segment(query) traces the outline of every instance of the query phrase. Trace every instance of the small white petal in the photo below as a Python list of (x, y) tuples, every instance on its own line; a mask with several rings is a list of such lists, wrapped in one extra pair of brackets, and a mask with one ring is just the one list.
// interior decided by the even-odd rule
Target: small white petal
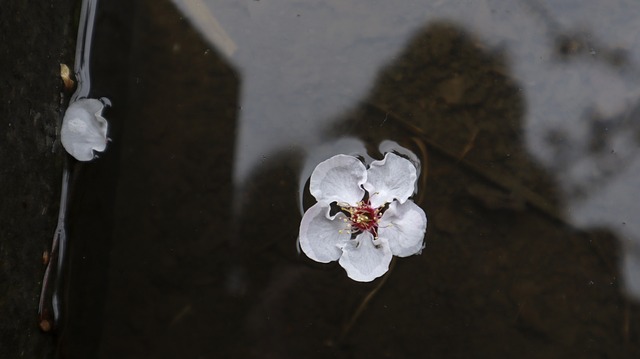
[(371, 206), (375, 208), (396, 199), (402, 204), (413, 194), (415, 182), (417, 178), (416, 168), (410, 161), (393, 153), (389, 152), (385, 156), (383, 160), (373, 162), (367, 172), (367, 182), (363, 185), (370, 195)]
[(373, 235), (368, 232), (363, 232), (357, 236), (355, 240), (350, 240), (342, 249), (343, 253), (339, 260), (339, 264), (346, 270), (348, 276), (355, 281), (364, 282), (369, 282), (381, 276), (387, 272), (392, 258), (392, 253), (386, 240), (382, 239), (374, 240)]
[(107, 121), (101, 115), (104, 105), (103, 103), (95, 99), (81, 99), (71, 104), (66, 111), (63, 120), (61, 131), (61, 142), (66, 151), (75, 158), (80, 161), (89, 161), (93, 159), (94, 155), (93, 151), (97, 151), (101, 152), (105, 150), (107, 143)]
[(299, 241), (302, 251), (310, 258), (318, 262), (325, 263), (337, 260), (342, 254), (342, 248), (351, 237), (351, 233), (347, 228), (345, 220), (347, 218), (344, 214), (340, 212), (333, 217), (329, 216), (330, 206), (318, 203), (308, 209), (303, 216), (300, 226), (299, 235)]
[(319, 203), (329, 204), (333, 202), (346, 203), (355, 206), (358, 201), (362, 200), (365, 191), (360, 186), (367, 181), (367, 170), (363, 163), (357, 158), (352, 156), (340, 154), (332, 157), (319, 164), (312, 173), (310, 181), (310, 191)]
[(378, 234), (379, 238), (383, 238), (388, 241), (391, 251), (395, 256), (404, 257), (419, 253), (423, 248), (423, 242), (427, 224), (427, 219), (423, 210), (412, 201), (410, 200), (402, 204), (396, 201), (391, 202), (379, 222)]

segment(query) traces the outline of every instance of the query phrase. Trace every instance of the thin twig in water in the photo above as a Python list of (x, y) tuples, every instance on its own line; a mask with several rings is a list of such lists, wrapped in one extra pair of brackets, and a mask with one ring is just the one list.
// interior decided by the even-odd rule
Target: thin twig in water
[(382, 287), (386, 282), (395, 265), (395, 257), (393, 257), (390, 264), (388, 272), (383, 276), (377, 286), (372, 289), (364, 298), (354, 313), (349, 320), (345, 325), (339, 338), (339, 341), (343, 341), (349, 333), (353, 327), (357, 320), (365, 310), (367, 305)]
[(475, 128), (476, 129), (473, 129), (468, 142), (467, 143), (459, 156), (458, 162), (459, 161), (463, 160), (468, 153), (472, 150), (475, 145), (475, 141), (479, 132), (479, 129)]
[(625, 344), (629, 344), (630, 332), (630, 305), (629, 300), (625, 298), (624, 301), (624, 310), (623, 314), (624, 316), (622, 325), (622, 329), (623, 337)]
[(373, 109), (387, 114), (389, 119), (397, 123), (416, 136), (419, 136), (429, 149), (445, 157), (458, 163), (483, 179), (524, 200), (537, 210), (557, 221), (566, 225), (569, 225), (558, 210), (545, 199), (539, 195), (524, 186), (516, 180), (505, 174), (498, 173), (495, 169), (488, 171), (468, 161), (430, 139), (421, 128), (403, 119), (399, 116), (388, 110), (372, 103), (366, 103)]
[(415, 202), (420, 205), (425, 204), (423, 203), (425, 191), (428, 175), (428, 152), (426, 147), (423, 141), (418, 137), (413, 137), (411, 138), (418, 149), (420, 150), (422, 162), (419, 188), (423, 190), (418, 191), (418, 197)]
[[(46, 332), (50, 331), (58, 321), (60, 313), (59, 309), (59, 300), (57, 290), (60, 285), (59, 281), (61, 274), (63, 264), (66, 245), (66, 216), (70, 182), (70, 159), (67, 157), (64, 164), (61, 188), (61, 194), (57, 225), (53, 237), (51, 250), (49, 253), (46, 269), (43, 277), (38, 310), (40, 328)], [(52, 276), (53, 266), (56, 266), (55, 276)]]

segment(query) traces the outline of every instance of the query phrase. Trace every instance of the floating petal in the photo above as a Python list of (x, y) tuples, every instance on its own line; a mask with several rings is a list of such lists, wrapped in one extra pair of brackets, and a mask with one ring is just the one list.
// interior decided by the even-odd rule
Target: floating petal
[(373, 161), (367, 172), (367, 180), (363, 187), (370, 193), (371, 206), (378, 207), (397, 199), (400, 203), (404, 203), (413, 193), (417, 175), (415, 166), (408, 160), (393, 153), (389, 152), (385, 156), (383, 160)]
[(363, 232), (357, 236), (355, 240), (350, 240), (343, 248), (339, 263), (346, 271), (348, 276), (355, 281), (364, 282), (369, 282), (381, 276), (387, 272), (392, 258), (392, 254), (388, 244), (385, 239), (374, 240), (373, 235), (368, 232)]
[(333, 202), (346, 203), (355, 206), (358, 201), (362, 200), (365, 191), (360, 187), (366, 182), (367, 176), (367, 170), (363, 163), (357, 158), (352, 156), (340, 154), (332, 157), (319, 164), (312, 173), (310, 181), (310, 192), (316, 199), (320, 203), (327, 205)]
[(81, 99), (71, 104), (66, 111), (63, 121), (61, 131), (61, 142), (66, 151), (75, 158), (80, 161), (89, 161), (93, 159), (94, 155), (93, 151), (101, 152), (105, 150), (107, 143), (107, 132), (108, 124), (101, 114), (104, 107), (103, 103), (95, 99)]
[(329, 207), (321, 203), (317, 203), (306, 211), (302, 219), (299, 232), (299, 241), (302, 251), (310, 258), (318, 262), (325, 263), (337, 260), (342, 254), (342, 248), (350, 239), (351, 233), (347, 228), (345, 220), (346, 216), (340, 212), (333, 217), (329, 216)]
[(427, 223), (427, 219), (423, 210), (412, 201), (410, 200), (402, 204), (396, 201), (391, 202), (380, 220), (378, 231), (379, 238), (388, 240), (391, 251), (395, 256), (404, 257), (419, 253), (423, 248), (424, 235), (426, 230)]

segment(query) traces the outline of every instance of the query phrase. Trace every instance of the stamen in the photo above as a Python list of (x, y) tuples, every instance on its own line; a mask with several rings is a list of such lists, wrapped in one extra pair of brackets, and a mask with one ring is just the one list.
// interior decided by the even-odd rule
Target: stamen
[(356, 203), (356, 206), (344, 205), (341, 206), (342, 211), (348, 216), (344, 221), (349, 223), (350, 229), (352, 234), (367, 231), (377, 237), (377, 231), (379, 219), (381, 218), (384, 208), (373, 208), (368, 200), (366, 201), (360, 201)]

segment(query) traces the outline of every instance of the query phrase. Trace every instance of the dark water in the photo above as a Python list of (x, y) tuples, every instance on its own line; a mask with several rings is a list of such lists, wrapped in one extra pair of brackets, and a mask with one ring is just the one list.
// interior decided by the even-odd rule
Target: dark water
[[(638, 140), (640, 32), (636, 26), (640, 8), (634, 1), (582, 1), (553, 6), (541, 1), (503, 2), (408, 1), (404, 2), (206, 1), (209, 7), (197, 8), (198, 1), (176, 1), (183, 14), (169, 1), (101, 1), (94, 36), (92, 97), (108, 97), (114, 105), (105, 115), (110, 121), (112, 142), (101, 158), (78, 169), (69, 212), (69, 269), (64, 324), (59, 337), (60, 358), (416, 358), (421, 357), (616, 358), (640, 355), (640, 309), (630, 294), (640, 278), (631, 270), (638, 262)], [(397, 145), (416, 153), (423, 167), (415, 200), (428, 214), (426, 247), (421, 255), (397, 260), (385, 278), (367, 284), (352, 282), (337, 264), (317, 264), (298, 252), (296, 241), (302, 211), (312, 203), (304, 185), (316, 164), (337, 153), (357, 153), (373, 159)], [(192, 24), (209, 29), (205, 37)]]

